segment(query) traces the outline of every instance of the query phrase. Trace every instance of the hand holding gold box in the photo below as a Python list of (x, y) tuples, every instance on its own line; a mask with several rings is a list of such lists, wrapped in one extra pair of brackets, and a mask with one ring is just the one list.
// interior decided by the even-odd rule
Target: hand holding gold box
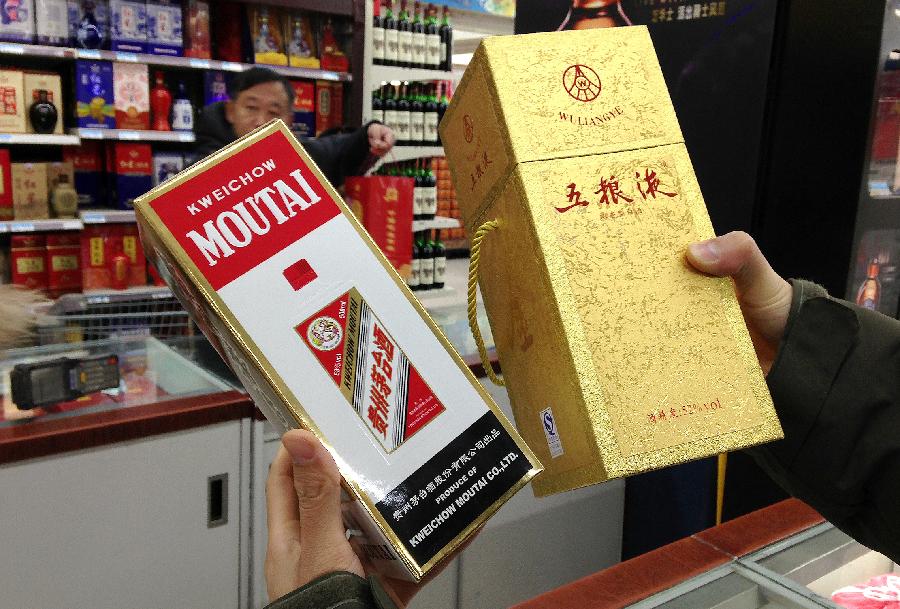
[(553, 493), (780, 438), (781, 431), (730, 281), (701, 275), (687, 266), (683, 254), (688, 243), (712, 237), (713, 231), (648, 32), (642, 27), (488, 38), (478, 47), (440, 127), (466, 229), (475, 236), (485, 222), (496, 221), (494, 230), (482, 234), (477, 270), (497, 349), (520, 431), (546, 467), (533, 486), (537, 494)]

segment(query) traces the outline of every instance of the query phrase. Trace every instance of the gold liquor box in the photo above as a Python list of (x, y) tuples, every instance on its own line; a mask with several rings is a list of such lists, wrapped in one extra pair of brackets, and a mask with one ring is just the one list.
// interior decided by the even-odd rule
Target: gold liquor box
[(346, 528), (360, 532), (349, 541), (385, 575), (415, 581), (460, 547), (464, 540), (540, 470), (537, 460), (321, 173), (282, 121), (274, 121), (187, 169), (134, 202), (145, 250), (183, 305), (237, 375), (261, 411), (281, 432), (300, 426), (313, 431), (335, 458), (350, 498), (342, 503)]
[(467, 231), (481, 242), (477, 273), (518, 428), (546, 469), (532, 484), (537, 495), (545, 495), (773, 440), (783, 436), (730, 280), (705, 276), (692, 269), (684, 258), (687, 244), (715, 236), (646, 27), (632, 27), (487, 38), (478, 48), (439, 127)]

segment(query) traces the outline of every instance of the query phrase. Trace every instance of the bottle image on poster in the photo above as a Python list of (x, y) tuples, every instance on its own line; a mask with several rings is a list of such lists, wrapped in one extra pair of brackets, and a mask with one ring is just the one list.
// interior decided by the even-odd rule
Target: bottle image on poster
[(852, 279), (849, 290), (848, 299), (854, 300), (857, 305), (892, 316), (896, 314), (900, 297), (900, 276), (897, 263), (900, 258), (900, 230), (874, 230), (864, 233), (857, 251)]

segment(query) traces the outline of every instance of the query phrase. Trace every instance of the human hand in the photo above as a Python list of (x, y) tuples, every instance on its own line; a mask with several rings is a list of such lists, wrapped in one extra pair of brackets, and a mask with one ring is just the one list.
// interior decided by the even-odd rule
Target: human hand
[(771, 369), (779, 344), (784, 332), (792, 301), (792, 286), (773, 270), (750, 235), (736, 231), (707, 241), (690, 244), (687, 251), (687, 259), (696, 269), (714, 276), (730, 276), (734, 280), (737, 296), (760, 364), (765, 374)]
[(384, 124), (377, 123), (373, 123), (368, 126), (367, 133), (370, 152), (377, 157), (381, 157), (388, 153), (392, 148), (395, 142), (395, 137), (392, 130)]
[[(265, 569), (269, 598), (274, 600), (306, 584), (320, 576), (337, 571), (346, 571), (366, 578), (371, 568), (357, 557), (347, 539), (341, 515), (341, 477), (333, 458), (309, 431), (291, 430), (282, 437), (282, 445), (270, 469), (267, 485), (268, 544)], [(422, 585), (383, 578), (381, 584), (399, 607), (405, 607)]]

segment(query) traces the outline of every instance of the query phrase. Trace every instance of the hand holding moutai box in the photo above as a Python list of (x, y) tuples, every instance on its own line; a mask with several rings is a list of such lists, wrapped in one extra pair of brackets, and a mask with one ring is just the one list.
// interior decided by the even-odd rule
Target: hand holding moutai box
[(347, 526), (365, 533), (350, 540), (385, 575), (416, 581), (460, 546), (466, 537), (541, 470), (537, 461), (476, 380), (284, 124), (275, 120), (172, 178), (134, 202), (147, 254), (206, 335), (233, 369), (264, 414), (281, 432), (301, 426), (314, 432), (335, 458), (351, 498), (343, 507)]
[(683, 256), (688, 243), (713, 237), (713, 231), (648, 32), (645, 26), (487, 38), (477, 50), (439, 127), (468, 234), (473, 235), (473, 256), (502, 369), (520, 432), (546, 467), (532, 487), (541, 496), (780, 438), (782, 433), (729, 278), (705, 277), (689, 267)]

